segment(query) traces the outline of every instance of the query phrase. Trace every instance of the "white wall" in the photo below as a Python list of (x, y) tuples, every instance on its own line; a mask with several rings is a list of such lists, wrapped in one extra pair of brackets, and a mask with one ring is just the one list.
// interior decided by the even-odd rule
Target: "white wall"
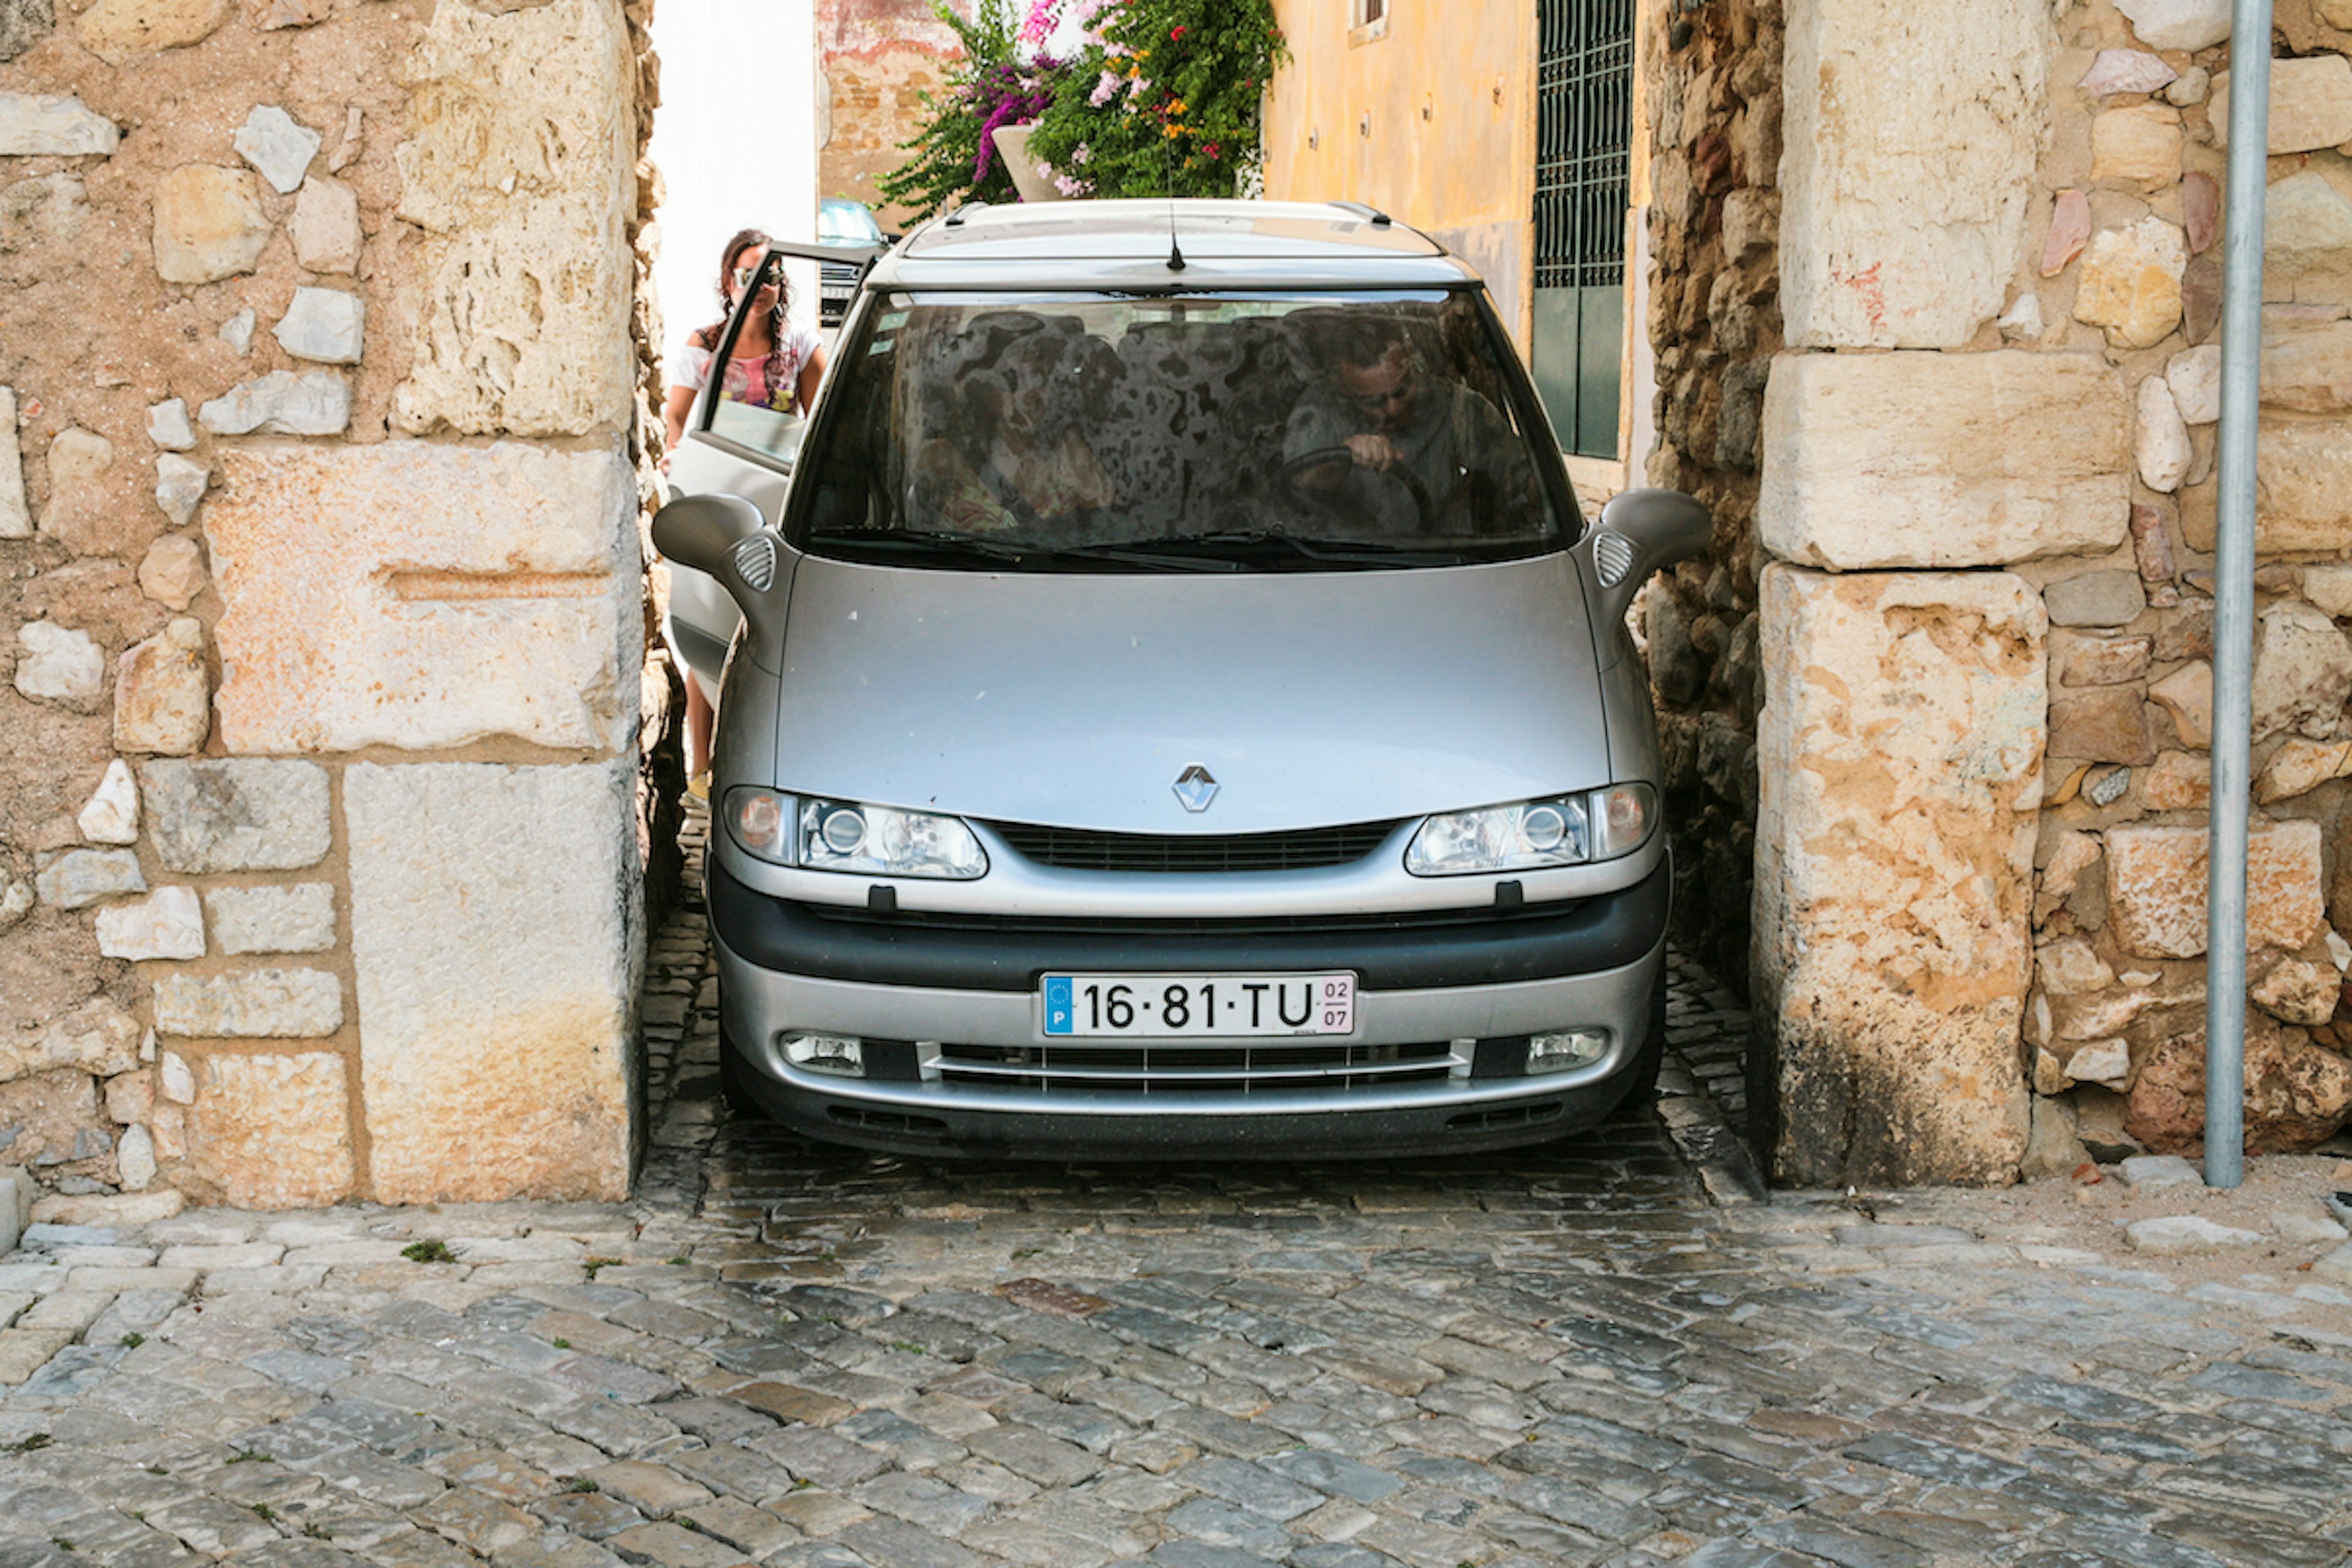
[[(670, 0), (658, 8), (651, 31), (661, 65), (661, 99), (649, 153), (667, 184), (654, 279), (663, 313), (665, 350), (674, 356), (688, 333), (720, 312), (713, 289), (724, 241), (742, 226), (761, 226), (780, 239), (813, 239), (816, 208), (816, 60), (813, 0)], [(816, 284), (814, 263), (793, 264), (793, 317), (813, 329), (816, 324)]]

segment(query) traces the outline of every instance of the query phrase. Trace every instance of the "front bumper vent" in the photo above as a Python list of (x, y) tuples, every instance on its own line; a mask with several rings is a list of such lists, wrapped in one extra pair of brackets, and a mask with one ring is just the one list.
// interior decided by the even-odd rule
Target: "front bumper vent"
[(1393, 1045), (1284, 1039), (1243, 1044), (1097, 1040), (1028, 1047), (941, 1043), (925, 1073), (957, 1087), (1042, 1093), (1112, 1093), (1147, 1095), (1268, 1092), (1340, 1092), (1444, 1082), (1468, 1072), (1470, 1044), (1442, 1041)]
[(1061, 868), (1128, 873), (1218, 873), (1299, 870), (1352, 864), (1373, 853), (1396, 832), (1398, 820), (1252, 835), (1150, 835), (1114, 833), (1001, 822), (986, 824), (1015, 853), (1034, 863)]

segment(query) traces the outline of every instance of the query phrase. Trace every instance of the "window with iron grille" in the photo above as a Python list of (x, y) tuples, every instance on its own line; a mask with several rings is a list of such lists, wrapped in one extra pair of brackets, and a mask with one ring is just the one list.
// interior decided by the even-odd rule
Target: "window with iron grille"
[(1385, 33), (1390, 0), (1351, 0), (1349, 26), (1352, 34), (1358, 36), (1360, 41), (1369, 37), (1378, 37)]
[(1534, 276), (1532, 369), (1563, 449), (1590, 457), (1616, 458), (1624, 320), (1626, 218), (1631, 148), (1635, 0), (1538, 0), (1538, 149), (1534, 205)]

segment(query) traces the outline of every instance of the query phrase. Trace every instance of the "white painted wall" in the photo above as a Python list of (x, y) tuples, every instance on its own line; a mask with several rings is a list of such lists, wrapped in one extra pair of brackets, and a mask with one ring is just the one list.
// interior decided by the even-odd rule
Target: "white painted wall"
[[(718, 317), (720, 308), (713, 290), (726, 238), (743, 226), (760, 226), (780, 239), (813, 239), (816, 207), (817, 74), (813, 0), (670, 0), (657, 9), (651, 31), (661, 65), (661, 98), (649, 153), (667, 184), (654, 279), (663, 314), (665, 351), (674, 357), (688, 332)], [(815, 265), (795, 262), (793, 276), (793, 317), (811, 329), (816, 326)]]

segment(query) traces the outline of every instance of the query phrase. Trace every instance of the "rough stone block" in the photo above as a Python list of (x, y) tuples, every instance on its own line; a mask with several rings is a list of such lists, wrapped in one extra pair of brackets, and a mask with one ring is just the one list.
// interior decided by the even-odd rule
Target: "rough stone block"
[(2135, 572), (2113, 569), (2086, 573), (2052, 582), (2043, 589), (2047, 612), (2053, 626), (2114, 627), (2130, 625), (2147, 605), (2146, 589)]
[(281, 195), (292, 195), (302, 184), (309, 164), (322, 144), (323, 137), (295, 121), (282, 108), (264, 105), (255, 107), (233, 138), (233, 148)]
[(2048, 5), (2040, 0), (1981, 0), (1966, 7), (1885, 5), (1879, 0), (1796, 0), (1788, 7), (1780, 267), (1786, 341), (1792, 346), (1957, 347), (1999, 312), (2025, 247), (2027, 198), (2044, 143), (2050, 62), (2056, 42)]
[(0, 1083), (47, 1072), (71, 1069), (100, 1077), (128, 1072), (137, 1067), (142, 1029), (137, 1020), (103, 997), (92, 999), (35, 1030), (0, 1038)]
[(214, 33), (233, 13), (236, 0), (99, 0), (76, 22), (77, 33), (85, 47), (118, 65), (136, 55), (196, 44)]
[(113, 122), (88, 110), (78, 98), (0, 91), (0, 156), (110, 156), (120, 142), (120, 132)]
[(2050, 704), (2048, 754), (2054, 759), (2116, 763), (2140, 767), (2156, 761), (2156, 749), (2148, 727), (2143, 693), (2137, 686), (2120, 686), (2056, 699)]
[(50, 35), (55, 26), (55, 0), (0, 0), (0, 64), (14, 59)]
[(344, 1058), (330, 1052), (285, 1055), (212, 1054), (204, 1058), (186, 1131), (187, 1161), (195, 1182), (215, 1189), (222, 1201), (241, 1208), (277, 1209), (331, 1205), (352, 1195), (354, 1176), (349, 1087)]
[[(557, 452), (508, 443), (479, 449), (399, 440), (369, 447), (241, 450), (224, 455), (224, 486), (207, 508), (206, 532), (225, 613), (215, 629), (225, 674), (219, 700), (223, 737), (231, 752), (348, 751), (376, 744), (433, 750), (502, 733), (552, 747), (620, 750), (631, 743), (640, 651), (633, 475), (613, 451)], [(363, 537), (343, 531), (341, 520), (364, 514), (377, 521)], [(332, 534), (346, 547), (322, 552), (317, 542)]]
[(2315, 169), (2305, 169), (2270, 184), (2265, 196), (2263, 294), (2266, 301), (2336, 304), (2352, 301), (2352, 200)]
[(2183, 279), (2189, 257), (2183, 230), (2158, 217), (2148, 216), (2126, 228), (2104, 230), (2093, 237), (2082, 263), (2074, 310), (2076, 321), (2104, 328), (2110, 349), (2137, 349), (2154, 346), (2179, 327), (2183, 310)]
[(254, 270), (274, 228), (262, 204), (260, 182), (249, 172), (195, 163), (173, 170), (158, 184), (153, 200), (152, 249), (158, 272), (166, 282), (195, 284), (210, 282)]
[[(2109, 920), (2122, 951), (2146, 958), (2192, 958), (2207, 950), (2208, 830), (2201, 826), (2122, 826), (2109, 830), (2106, 841)], [(2248, 831), (2248, 945), (2297, 951), (2315, 936), (2324, 916), (2320, 826), (2314, 821), (2254, 822)]]
[(401, 73), (412, 89), (407, 138), (394, 149), (402, 192), (396, 216), (421, 229), (409, 244), (418, 289), (413, 369), (394, 397), (394, 424), (418, 435), (444, 426), (470, 434), (573, 435), (625, 426), (631, 417), (635, 367), (630, 335), (635, 264), (623, 226), (636, 204), (635, 67), (621, 5), (607, 0), (568, 0), (496, 15), (472, 6), (436, 6)]
[(298, 288), (291, 305), (272, 333), (289, 354), (300, 359), (327, 363), (356, 364), (362, 357), (366, 310), (364, 301), (358, 294), (331, 289)]
[(42, 902), (63, 910), (78, 909), (115, 897), (145, 890), (146, 885), (136, 855), (126, 849), (76, 849), (60, 854), (41, 868), (35, 880)]
[(87, 633), (44, 620), (21, 625), (16, 633), (19, 653), (13, 682), (19, 694), (37, 701), (55, 701), (84, 711), (95, 707), (104, 687), (105, 657)]
[(638, 887), (632, 767), (619, 759), (593, 764), (508, 768), (479, 763), (355, 764), (345, 773), (344, 802), (351, 837), (352, 940), (362, 1021), (361, 1058), (373, 1194), (385, 1203), (527, 1196), (620, 1199), (628, 1190)]
[(1787, 559), (1837, 570), (2000, 564), (2054, 554), (2104, 553), (2123, 542), (2129, 525), (2129, 399), (2121, 376), (2093, 356), (2007, 351), (1975, 354), (1782, 355), (1775, 360), (1765, 400), (1763, 481), (1757, 514), (1765, 547)]
[(172, 536), (157, 541), (143, 556), (137, 573), (141, 589), (149, 597), (174, 610), (185, 610), (203, 591), (207, 581), (200, 546), (192, 537)]
[(16, 405), (13, 388), (0, 385), (0, 539), (31, 538), (35, 531), (23, 484)]
[(2187, 424), (2166, 376), (2151, 374), (2141, 382), (2136, 401), (2135, 460), (2142, 481), (2150, 490), (2168, 494), (2178, 489), (2193, 463), (2193, 450)]
[(302, 868), (319, 863), (332, 845), (327, 771), (314, 763), (296, 761), (224, 760), (194, 762), (157, 761), (142, 765), (140, 775), (157, 853), (166, 869), (185, 873)]
[(0, 1086), (0, 1132), (14, 1132), (6, 1147), (10, 1158), (35, 1171), (110, 1152), (112, 1138), (104, 1129), (92, 1077), (78, 1068), (37, 1073)]
[(2231, 13), (2231, 0), (2117, 0), (2117, 7), (2131, 22), (2133, 33), (2143, 42), (2153, 48), (2194, 51), (2224, 41), (2229, 37)]
[[(2267, 147), (2273, 156), (2331, 149), (2352, 141), (2352, 60), (2340, 54), (2322, 53), (2303, 58), (2272, 59)], [(2208, 114), (2217, 147), (2227, 149), (2229, 135), (2231, 72), (2225, 69), (2213, 73)]]
[[(2341, 420), (2311, 421), (2274, 418), (2266, 415), (2259, 422), (2260, 459), (2255, 519), (2255, 548), (2260, 554), (2310, 552), (2342, 553), (2352, 550), (2352, 422)], [(2216, 533), (2216, 485), (2209, 480), (2181, 491), (2182, 532), (2190, 548), (2204, 553), (2213, 551)]]
[(183, 452), (193, 449), (195, 441), (184, 399), (174, 397), (151, 406), (148, 418), (148, 431), (151, 441), (159, 448), (165, 451)]
[(208, 976), (166, 974), (157, 980), (154, 995), (156, 1028), (160, 1034), (189, 1037), (226, 1038), (311, 1037), (331, 1035), (342, 1026), (341, 982), (331, 973), (309, 970), (256, 970)]
[(2151, 192), (2181, 178), (2184, 135), (2179, 111), (2162, 103), (2142, 103), (2104, 110), (2092, 120), (2093, 180)]
[(209, 481), (209, 470), (201, 464), (167, 453), (156, 460), (157, 479), (154, 492), (157, 504), (174, 526), (184, 526), (193, 519), (197, 506), (201, 503)]
[(1774, 563), (1760, 582), (1769, 699), (1759, 721), (1759, 909), (1755, 949), (1767, 1072), (1778, 1080), (1781, 1121), (1769, 1156), (1783, 1178), (1800, 1182), (2002, 1182), (2013, 1178), (2027, 1141), (2030, 1108), (2016, 1045), (2032, 964), (2029, 923), (2044, 735), (2046, 617), (2033, 588), (2009, 574), (1825, 575)]
[(269, 434), (319, 436), (341, 434), (349, 426), (351, 389), (344, 378), (329, 372), (296, 373), (280, 370), (235, 387), (230, 393), (200, 405), (199, 419), (207, 432), (216, 435)]
[(97, 918), (97, 939), (100, 952), (109, 957), (137, 961), (196, 959), (205, 955), (203, 915), (196, 889), (184, 886), (159, 888), (145, 900), (102, 909)]
[[(2282, 323), (2265, 328), (2262, 362), (2262, 401), (2267, 406), (2307, 414), (2337, 416), (2352, 411), (2352, 321)], [(2218, 382), (2218, 347), (2214, 356)], [(2218, 418), (2218, 393), (2213, 416)]]
[(127, 763), (119, 758), (110, 761), (99, 784), (78, 815), (77, 824), (86, 839), (95, 844), (127, 845), (136, 842), (139, 826), (139, 800), (136, 784)]
[(304, 180), (289, 228), (299, 266), (316, 273), (355, 274), (362, 256), (362, 236), (356, 194), (350, 185), (333, 179), (315, 175)]
[(334, 947), (336, 935), (333, 888), (330, 883), (312, 883), (277, 887), (226, 888), (209, 889), (205, 900), (212, 920), (214, 937), (223, 953), (234, 954), (320, 952)]
[(2258, 616), (2252, 673), (2252, 739), (2259, 741), (2290, 726), (2312, 739), (2330, 738), (2352, 689), (2352, 644), (2326, 613), (2309, 605), (2285, 599), (2264, 607)]
[(120, 751), (184, 756), (202, 749), (211, 726), (210, 679), (200, 621), (184, 617), (170, 621), (164, 631), (127, 649), (117, 665), (113, 741)]

